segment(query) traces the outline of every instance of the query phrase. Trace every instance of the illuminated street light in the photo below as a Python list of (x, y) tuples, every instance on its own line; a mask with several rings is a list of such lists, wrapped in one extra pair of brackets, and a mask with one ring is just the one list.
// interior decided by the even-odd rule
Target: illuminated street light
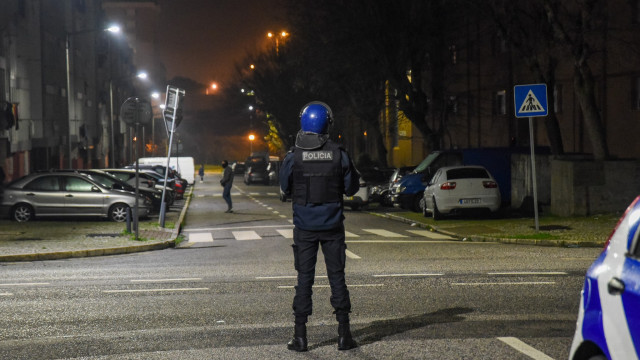
[(94, 29), (71, 32), (65, 32), (65, 50), (66, 72), (66, 92), (67, 97), (68, 137), (67, 141), (68, 143), (68, 167), (73, 169), (72, 158), (72, 144), (71, 140), (72, 130), (72, 121), (71, 110), (74, 104), (72, 99), (71, 82), (70, 55), (70, 47), (71, 37), (77, 35), (100, 31), (104, 31), (112, 33), (120, 33), (120, 27), (116, 25), (112, 25), (105, 29)]
[(274, 38), (275, 38), (276, 55), (278, 55), (279, 51), (279, 42), (281, 38), (284, 41), (287, 36), (290, 34), (285, 31), (281, 31), (278, 35), (273, 34), (275, 33), (269, 32), (267, 33), (267, 37), (271, 39)]
[[(115, 138), (114, 129), (115, 129), (114, 124), (113, 87), (114, 79), (110, 79), (109, 84), (110, 108), (110, 141), (111, 141), (109, 154), (110, 161), (110, 165), (113, 169), (115, 166), (115, 143), (114, 136)], [(146, 72), (142, 71), (134, 76), (129, 76), (122, 78), (116, 80), (121, 81), (133, 78), (146, 79), (148, 76)]]
[(248, 137), (248, 138), (250, 141), (250, 155), (252, 155), (253, 151), (253, 141), (255, 140), (255, 136), (254, 134), (250, 134)]

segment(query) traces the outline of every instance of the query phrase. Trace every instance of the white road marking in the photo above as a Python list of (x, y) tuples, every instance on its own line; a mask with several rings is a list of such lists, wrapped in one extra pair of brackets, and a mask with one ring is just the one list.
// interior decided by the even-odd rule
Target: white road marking
[(517, 338), (513, 337), (498, 337), (497, 339), (501, 341), (515, 349), (520, 352), (536, 360), (552, 360), (554, 359), (534, 348), (523, 342)]
[(273, 211), (274, 214), (279, 214), (279, 211)]
[[(259, 277), (261, 276), (254, 278), (257, 280), (273, 280), (292, 279), (297, 279), (297, 275), (286, 275), (282, 276), (267, 276)], [(325, 275), (326, 276), (315, 276), (315, 279), (327, 279), (329, 278)]]
[(249, 195), (254, 196), (260, 195), (260, 193), (254, 192), (250, 192)]
[(188, 239), (189, 242), (194, 243), (213, 242), (213, 238), (211, 233), (207, 232), (203, 233), (193, 233), (189, 234)]
[(268, 192), (267, 195), (270, 196), (275, 196), (279, 194)]
[(278, 215), (282, 218), (287, 218), (287, 216), (285, 215)]
[(346, 231), (345, 232), (345, 236), (348, 237), (359, 237), (359, 235)]
[(201, 278), (176, 278), (174, 279), (137, 279), (129, 280), (133, 283), (148, 283), (167, 282), (171, 282), (192, 281), (199, 281), (203, 279)]
[(566, 275), (569, 273), (563, 272), (489, 272), (488, 275)]
[(364, 231), (381, 236), (385, 237), (396, 238), (402, 238), (407, 237), (407, 236), (389, 231), (384, 229), (361, 229)]
[(6, 283), (0, 284), (0, 287), (19, 286), (34, 286), (49, 285), (49, 283), (42, 282), (44, 283)]
[[(186, 229), (182, 231), (189, 232), (200, 232), (209, 231), (224, 230), (245, 229), (269, 228), (285, 227), (290, 226), (294, 226), (292, 225), (264, 225), (260, 226), (244, 226), (228, 227), (208, 228)], [(292, 222), (292, 220), (289, 221)]]
[(392, 244), (409, 243), (419, 243), (427, 245), (437, 243), (462, 243), (458, 241), (434, 240), (435, 241), (422, 240), (347, 240), (346, 243), (388, 243)]
[(247, 240), (259, 240), (262, 238), (254, 231), (232, 231), (232, 233), (236, 240), (242, 241)]
[(352, 259), (360, 259), (362, 258), (349, 250), (347, 248), (345, 251), (347, 257), (351, 258)]
[(409, 232), (414, 234), (432, 239), (441, 239), (439, 240), (446, 239), (454, 239), (454, 238), (450, 236), (437, 233), (427, 230), (406, 230)]
[[(348, 288), (363, 287), (381, 287), (385, 285), (383, 284), (358, 284), (354, 285), (352, 284), (348, 284), (347, 286)], [(330, 288), (330, 285), (313, 285), (313, 288)], [(293, 286), (278, 286), (279, 289), (292, 289), (295, 287)]]
[(13, 294), (11, 293), (0, 293), (0, 296), (13, 296)]
[(442, 276), (445, 274), (441, 273), (417, 273), (415, 274), (381, 274), (373, 275), (373, 277), (416, 277), (435, 276)]
[(474, 286), (497, 285), (552, 285), (556, 283), (557, 282), (550, 281), (552, 282), (487, 282), (465, 283), (453, 283), (450, 285), (459, 286)]
[(170, 288), (172, 289), (166, 288), (168, 289), (140, 289), (118, 290), (104, 290), (103, 293), (133, 293), (154, 292), (169, 292), (192, 291), (205, 291), (210, 289), (208, 288)]
[(273, 210), (273, 208), (268, 206), (267, 209), (268, 210)]
[(293, 237), (293, 229), (277, 229), (276, 231), (282, 236), (285, 238), (290, 239), (294, 238)]

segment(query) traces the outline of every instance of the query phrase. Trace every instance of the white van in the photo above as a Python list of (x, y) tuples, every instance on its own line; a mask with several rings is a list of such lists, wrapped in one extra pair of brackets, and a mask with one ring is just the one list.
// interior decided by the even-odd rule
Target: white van
[[(194, 161), (193, 157), (171, 157), (168, 165), (178, 171), (181, 175), (189, 184), (193, 185), (195, 181), (195, 168)], [(166, 166), (167, 162), (167, 157), (148, 157), (139, 159), (139, 164), (156, 165), (161, 165)]]

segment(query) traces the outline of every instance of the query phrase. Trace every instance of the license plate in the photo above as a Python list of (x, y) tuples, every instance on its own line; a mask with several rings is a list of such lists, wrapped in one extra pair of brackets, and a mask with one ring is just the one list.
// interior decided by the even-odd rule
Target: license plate
[(460, 204), (479, 204), (481, 203), (481, 199), (460, 199)]

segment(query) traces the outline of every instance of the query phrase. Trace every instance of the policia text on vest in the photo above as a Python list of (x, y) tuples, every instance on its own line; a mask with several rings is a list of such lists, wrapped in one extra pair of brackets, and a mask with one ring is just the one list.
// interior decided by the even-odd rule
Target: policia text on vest
[(331, 151), (303, 151), (302, 156), (302, 161), (332, 161), (333, 159), (333, 152)]

